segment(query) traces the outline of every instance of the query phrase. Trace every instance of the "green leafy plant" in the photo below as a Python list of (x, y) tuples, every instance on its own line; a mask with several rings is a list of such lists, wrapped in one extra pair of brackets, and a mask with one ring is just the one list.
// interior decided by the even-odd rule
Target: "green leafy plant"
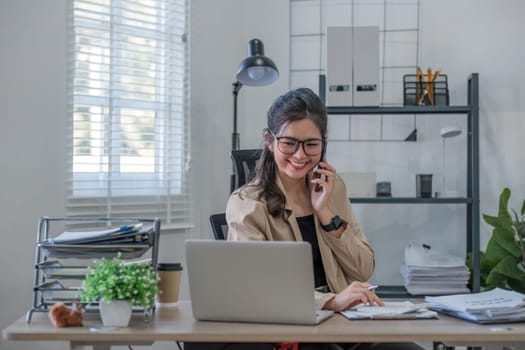
[[(508, 202), (511, 195), (510, 189), (504, 188), (500, 196), (499, 201), (498, 216), (483, 215), (484, 220), (493, 227), (492, 235), (487, 245), (486, 251), (480, 253), (480, 285), (484, 290), (488, 290), (498, 287), (515, 290), (521, 292), (525, 292), (525, 202), (524, 199), (520, 214), (513, 209), (508, 210)], [(472, 268), (471, 256), (467, 264)]]
[(119, 255), (111, 259), (103, 258), (97, 261), (91, 266), (88, 269), (80, 291), (80, 297), (82, 302), (92, 302), (104, 299), (105, 301), (126, 300), (135, 306), (140, 306), (146, 309), (152, 307), (155, 302), (155, 297), (157, 290), (158, 276), (149, 264), (143, 263), (124, 263)]

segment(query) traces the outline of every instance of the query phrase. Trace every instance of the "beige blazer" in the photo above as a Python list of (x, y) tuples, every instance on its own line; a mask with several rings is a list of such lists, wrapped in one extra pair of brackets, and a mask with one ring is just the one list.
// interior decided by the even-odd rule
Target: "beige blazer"
[[(328, 285), (333, 292), (338, 293), (348, 286), (353, 281), (367, 281), (373, 273), (375, 265), (374, 253), (355, 218), (348, 198), (345, 184), (338, 176), (329, 203), (332, 211), (347, 223), (346, 228), (340, 238), (336, 238), (326, 232), (321, 228), (318, 218), (315, 217), (316, 230), (322, 259)], [(296, 218), (290, 209), (286, 206), (286, 220), (282, 216), (272, 217), (268, 212), (264, 198), (258, 198), (262, 190), (257, 186), (247, 185), (233, 192), (227, 204), (226, 215), (228, 226), (228, 240), (273, 240), (302, 241), (302, 236)], [(317, 305), (320, 309), (334, 294), (316, 292), (316, 301)], [(278, 178), (278, 185), (286, 196), (286, 192)]]

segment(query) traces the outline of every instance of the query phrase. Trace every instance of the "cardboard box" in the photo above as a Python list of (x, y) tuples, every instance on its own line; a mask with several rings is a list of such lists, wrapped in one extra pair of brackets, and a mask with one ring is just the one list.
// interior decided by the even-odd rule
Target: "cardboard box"
[(377, 181), (375, 172), (342, 172), (338, 173), (345, 183), (347, 188), (347, 193), (350, 198), (355, 197), (376, 197), (376, 181)]

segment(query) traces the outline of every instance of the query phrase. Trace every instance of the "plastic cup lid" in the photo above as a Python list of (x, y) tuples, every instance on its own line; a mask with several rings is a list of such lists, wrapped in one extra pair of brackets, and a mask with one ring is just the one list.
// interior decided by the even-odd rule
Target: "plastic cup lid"
[(178, 271), (182, 270), (182, 266), (181, 263), (158, 263), (157, 266), (157, 270), (164, 271)]

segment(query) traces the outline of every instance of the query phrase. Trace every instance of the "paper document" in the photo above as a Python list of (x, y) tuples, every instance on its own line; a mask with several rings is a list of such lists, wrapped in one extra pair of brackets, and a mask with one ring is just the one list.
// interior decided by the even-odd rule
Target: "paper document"
[(468, 293), (467, 284), (471, 273), (465, 264), (464, 259), (439, 252), (434, 249), (429, 245), (418, 241), (412, 241), (405, 247), (405, 262), (400, 266), (401, 273), (405, 282), (405, 287), (408, 292), (413, 295), (441, 295), (463, 293)]
[(93, 231), (66, 231), (55, 237), (50, 239), (50, 243), (59, 244), (65, 244), (86, 243), (98, 241), (103, 241), (123, 238), (123, 236), (141, 233), (146, 230), (141, 230), (144, 223), (137, 223), (132, 225), (126, 225), (110, 229)]
[(409, 301), (404, 301), (400, 302), (384, 302), (385, 306), (368, 305), (362, 304), (352, 307), (351, 309), (339, 312), (348, 319), (414, 319), (437, 318), (437, 313), (433, 311), (428, 310), (426, 303), (413, 303)]
[(486, 292), (435, 297), (426, 296), (424, 300), (428, 302), (430, 308), (433, 310), (469, 320), (480, 323), (520, 322), (525, 320), (525, 295), (517, 292), (496, 288)]
[(430, 245), (412, 240), (405, 248), (405, 265), (411, 266), (440, 268), (463, 267), (465, 266), (465, 261), (461, 258), (442, 253), (431, 249)]
[(473, 312), (479, 312), (489, 310), (497, 310), (502, 308), (509, 309), (519, 308), (524, 306), (524, 295), (520, 293), (499, 288), (494, 289), (486, 292), (436, 297), (426, 297), (424, 300), (434, 306), (440, 306), (454, 311)]

